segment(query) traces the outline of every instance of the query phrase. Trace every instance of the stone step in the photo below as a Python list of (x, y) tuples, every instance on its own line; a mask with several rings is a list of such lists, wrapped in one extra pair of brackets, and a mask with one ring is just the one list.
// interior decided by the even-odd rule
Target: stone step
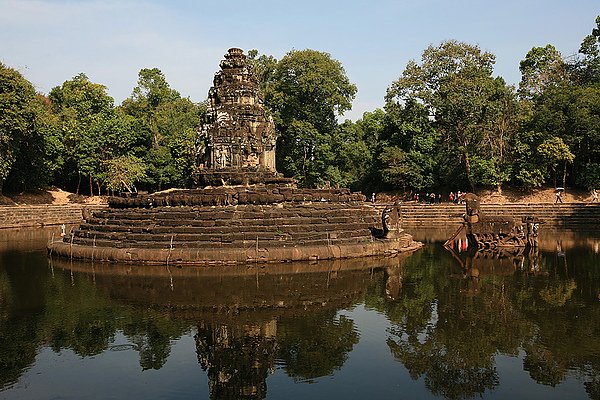
[[(350, 237), (370, 236), (370, 229), (358, 226), (353, 227), (349, 226), (345, 228), (332, 231), (318, 231), (312, 230), (309, 226), (302, 230), (298, 227), (294, 227), (285, 231), (265, 232), (249, 232), (245, 231), (239, 232), (217, 233), (186, 234), (180, 233), (176, 234), (170, 233), (161, 234), (157, 233), (102, 232), (82, 230), (75, 230), (73, 234), (75, 238), (85, 238), (93, 240), (100, 240), (140, 242), (154, 241), (157, 242), (169, 242), (172, 240), (182, 242), (228, 242), (244, 240), (273, 240), (277, 241), (294, 240), (317, 239), (345, 238)], [(64, 240), (68, 242), (70, 238)]]
[[(80, 245), (92, 247), (136, 248), (147, 249), (161, 249), (196, 248), (200, 249), (229, 248), (247, 248), (251, 249), (256, 247), (257, 243), (256, 239), (248, 240), (241, 240), (222, 242), (213, 242), (199, 241), (195, 242), (161, 241), (153, 241), (135, 242), (106, 240), (77, 237), (73, 239), (73, 245)], [(293, 242), (272, 240), (258, 240), (258, 248), (271, 247), (294, 247), (324, 245), (338, 245), (347, 244), (366, 243), (372, 240), (361, 236), (357, 237), (318, 239), (314, 239), (294, 240)]]
[(172, 227), (187, 226), (194, 227), (235, 226), (250, 227), (269, 226), (292, 225), (319, 225), (353, 223), (367, 223), (373, 225), (378, 224), (380, 219), (377, 215), (370, 216), (358, 213), (351, 213), (325, 217), (301, 217), (271, 218), (249, 218), (213, 219), (112, 219), (90, 218), (83, 226), (89, 227), (94, 226), (118, 227), (125, 228), (133, 227), (146, 228), (157, 226)]
[(327, 218), (348, 215), (353, 215), (358, 213), (378, 215), (381, 214), (375, 209), (353, 208), (291, 209), (282, 208), (268, 211), (233, 210), (169, 211), (162, 211), (148, 210), (147, 214), (138, 211), (134, 212), (130, 210), (104, 211), (94, 213), (93, 218), (95, 220), (119, 221), (130, 220), (190, 220), (223, 219), (227, 220), (234, 219), (265, 219), (274, 218), (313, 217), (316, 215), (321, 218)]

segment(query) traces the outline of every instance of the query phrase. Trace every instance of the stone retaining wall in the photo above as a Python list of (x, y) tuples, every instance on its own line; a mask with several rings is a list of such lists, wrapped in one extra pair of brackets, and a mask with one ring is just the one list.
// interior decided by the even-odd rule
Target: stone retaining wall
[(74, 204), (75, 205), (38, 205), (16, 206), (0, 206), (0, 229), (7, 228), (32, 227), (49, 225), (72, 224), (77, 224), (83, 221), (83, 214), (84, 210), (97, 210), (107, 207), (100, 205), (95, 205), (91, 206)]
[(364, 203), (366, 198), (363, 194), (343, 188), (339, 189), (311, 189), (275, 186), (275, 184), (257, 187), (244, 187), (238, 186), (195, 189), (181, 189), (147, 195), (138, 195), (131, 197), (109, 197), (109, 205), (113, 208), (150, 208), (168, 206), (219, 206), (242, 205), (258, 205), (279, 204), (284, 202), (295, 203), (317, 202), (324, 203)]
[[(555, 204), (551, 203), (533, 204), (507, 203), (509, 204), (481, 204), (481, 215), (488, 216), (516, 217), (531, 216), (538, 218), (550, 226), (571, 227), (580, 227), (600, 226), (600, 204), (572, 203)], [(454, 226), (462, 223), (462, 216), (465, 212), (465, 206), (445, 203), (431, 205), (427, 204), (403, 203), (401, 207), (403, 227), (433, 227)], [(383, 209), (384, 205), (378, 205), (378, 208)]]

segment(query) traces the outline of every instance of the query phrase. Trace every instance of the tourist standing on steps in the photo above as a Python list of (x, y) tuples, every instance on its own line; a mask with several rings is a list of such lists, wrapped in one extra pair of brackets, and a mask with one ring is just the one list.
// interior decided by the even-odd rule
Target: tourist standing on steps
[(592, 199), (592, 203), (598, 203), (598, 193), (596, 189), (595, 188), (591, 190)]
[(561, 188), (557, 188), (555, 193), (556, 197), (555, 204), (560, 203), (558, 202), (563, 203), (562, 198), (562, 193), (563, 189)]

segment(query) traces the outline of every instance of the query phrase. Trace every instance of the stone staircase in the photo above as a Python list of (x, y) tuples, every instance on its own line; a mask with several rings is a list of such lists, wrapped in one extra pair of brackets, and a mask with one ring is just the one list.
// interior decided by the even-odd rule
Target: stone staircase
[[(600, 226), (600, 204), (572, 203), (555, 204), (551, 203), (533, 204), (511, 203), (507, 204), (481, 204), (481, 216), (496, 216), (520, 218), (526, 216), (532, 216), (540, 219), (550, 226), (565, 227), (585, 227)], [(403, 227), (443, 227), (459, 225), (462, 221), (462, 216), (465, 212), (465, 206), (447, 203), (437, 204), (402, 203), (401, 207)], [(378, 205), (379, 210), (383, 209), (384, 205)]]
[(373, 206), (357, 203), (283, 203), (279, 205), (246, 205), (211, 207), (159, 207), (148, 209), (124, 208), (110, 208), (97, 211), (63, 241), (82, 246), (125, 248), (160, 249), (251, 248), (352, 244), (369, 242), (373, 240), (370, 228), (380, 227), (380, 211)]

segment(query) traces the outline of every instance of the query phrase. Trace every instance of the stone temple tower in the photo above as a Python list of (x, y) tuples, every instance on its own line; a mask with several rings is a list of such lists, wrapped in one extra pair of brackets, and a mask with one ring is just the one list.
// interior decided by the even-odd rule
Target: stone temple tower
[(221, 70), (215, 74), (213, 84), (208, 93), (208, 107), (206, 120), (202, 123), (197, 141), (200, 158), (197, 173), (199, 185), (243, 184), (264, 183), (273, 179), (278, 180), (275, 165), (276, 132), (273, 120), (264, 107), (262, 94), (259, 87), (258, 79), (242, 50), (238, 48), (230, 48), (220, 63)]

